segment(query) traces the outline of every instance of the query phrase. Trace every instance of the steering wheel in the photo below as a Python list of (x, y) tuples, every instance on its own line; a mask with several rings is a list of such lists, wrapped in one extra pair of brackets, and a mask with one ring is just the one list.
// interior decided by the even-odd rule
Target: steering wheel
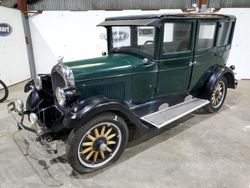
[(148, 40), (144, 42), (144, 45), (150, 44), (150, 43), (154, 44), (154, 41), (150, 40)]

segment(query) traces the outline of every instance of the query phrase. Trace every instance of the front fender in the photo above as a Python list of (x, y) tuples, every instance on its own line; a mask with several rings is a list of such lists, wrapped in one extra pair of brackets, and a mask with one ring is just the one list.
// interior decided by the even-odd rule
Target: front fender
[(98, 114), (105, 112), (113, 112), (122, 116), (133, 124), (137, 126), (137, 128), (144, 129), (142, 128), (147, 128), (145, 125), (140, 122), (139, 117), (136, 116), (126, 105), (121, 103), (118, 101), (106, 98), (107, 97), (92, 97), (80, 102), (73, 106), (68, 112), (65, 116), (63, 123), (66, 128), (68, 128), (73, 129), (78, 128), (89, 121), (93, 118)]

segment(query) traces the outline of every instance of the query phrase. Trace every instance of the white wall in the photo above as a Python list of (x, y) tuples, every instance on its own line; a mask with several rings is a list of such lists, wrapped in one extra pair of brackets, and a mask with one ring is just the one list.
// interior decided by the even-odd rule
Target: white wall
[[(101, 27), (96, 27), (96, 25), (102, 22), (107, 17), (127, 15), (158, 13), (181, 12), (181, 10), (171, 10), (149, 11), (131, 10), (129, 11), (93, 11), (81, 12), (59, 11), (46, 11), (39, 15), (30, 16), (29, 20), (31, 29), (32, 39), (35, 59), (36, 67), (38, 73), (49, 73), (53, 65), (57, 64), (56, 60), (58, 56), (62, 55), (66, 61), (89, 58), (100, 56), (102, 51), (106, 51), (106, 41), (100, 39), (100, 33), (106, 33), (105, 29)], [(228, 62), (228, 66), (233, 64), (236, 66), (237, 78), (250, 78), (250, 63), (248, 59), (250, 39), (249, 35), (250, 31), (250, 9), (238, 9), (222, 9), (219, 13), (231, 14), (236, 15), (238, 19), (236, 26), (233, 44)]]
[(235, 72), (237, 73), (236, 76), (239, 79), (250, 79), (250, 8), (240, 8), (232, 9), (234, 8), (230, 8), (228, 9), (222, 9), (218, 12), (224, 14), (231, 14), (236, 16), (237, 18), (236, 26), (234, 36), (232, 48), (230, 54), (228, 61), (228, 65), (235, 65), (236, 67)]
[[(151, 11), (129, 10), (130, 11), (91, 11), (81, 12), (59, 11), (46, 11), (39, 15), (34, 15), (29, 17), (33, 45), (35, 61), (37, 73), (49, 73), (51, 69), (57, 62), (58, 55), (64, 56), (64, 60), (67, 61), (97, 57), (102, 55), (100, 53), (107, 50), (105, 39), (100, 39), (101, 32), (106, 34), (106, 29), (103, 27), (95, 27), (107, 17), (127, 15), (148, 14), (164, 12), (167, 10)], [(167, 12), (182, 12), (179, 10), (169, 10)]]
[(0, 6), (0, 23), (6, 23), (10, 25), (13, 29), (12, 33), (8, 36), (0, 36), (0, 77), (7, 85), (11, 85), (22, 81), (30, 78), (30, 72), (27, 52), (25, 38), (22, 20), (20, 11)]

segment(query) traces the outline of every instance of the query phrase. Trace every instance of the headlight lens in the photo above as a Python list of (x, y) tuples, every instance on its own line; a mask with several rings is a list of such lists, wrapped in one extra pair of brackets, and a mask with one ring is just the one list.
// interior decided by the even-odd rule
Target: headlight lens
[(63, 89), (59, 87), (57, 87), (56, 90), (55, 95), (56, 93), (56, 98), (58, 102), (61, 106), (65, 105), (66, 101), (66, 98), (65, 93)]
[(34, 84), (37, 90), (41, 90), (42, 88), (42, 80), (40, 76), (38, 75), (37, 74), (34, 80)]
[(29, 118), (30, 121), (33, 125), (37, 123), (38, 119), (38, 116), (34, 113), (30, 113)]
[(24, 105), (23, 101), (22, 101), (18, 99), (18, 100), (15, 101), (15, 106), (17, 110), (21, 112), (22, 111), (24, 110)]

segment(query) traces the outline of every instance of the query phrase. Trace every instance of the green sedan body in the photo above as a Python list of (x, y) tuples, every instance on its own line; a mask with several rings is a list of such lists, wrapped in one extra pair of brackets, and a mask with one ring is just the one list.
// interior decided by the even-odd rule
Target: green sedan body
[[(231, 65), (230, 67), (226, 66), (232, 44), (236, 18), (229, 15), (191, 13), (179, 14), (146, 15), (108, 18), (98, 26), (106, 26), (107, 53), (103, 53), (102, 57), (69, 62), (65, 62), (60, 58), (49, 74), (39, 75), (25, 85), (25, 92), (30, 92), (25, 108), (21, 101), (8, 103), (9, 110), (17, 112), (23, 118), (17, 123), (19, 131), (33, 132), (36, 136), (36, 140), (47, 146), (53, 141), (66, 139), (66, 157), (73, 169), (81, 173), (87, 173), (97, 170), (113, 163), (119, 158), (130, 140), (136, 139), (145, 134), (163, 127), (192, 112), (203, 107), (207, 112), (214, 113), (219, 111), (223, 104), (227, 93), (227, 88), (236, 88), (237, 84), (233, 71), (235, 67)], [(26, 114), (32, 126), (24, 125), (23, 121)]]

